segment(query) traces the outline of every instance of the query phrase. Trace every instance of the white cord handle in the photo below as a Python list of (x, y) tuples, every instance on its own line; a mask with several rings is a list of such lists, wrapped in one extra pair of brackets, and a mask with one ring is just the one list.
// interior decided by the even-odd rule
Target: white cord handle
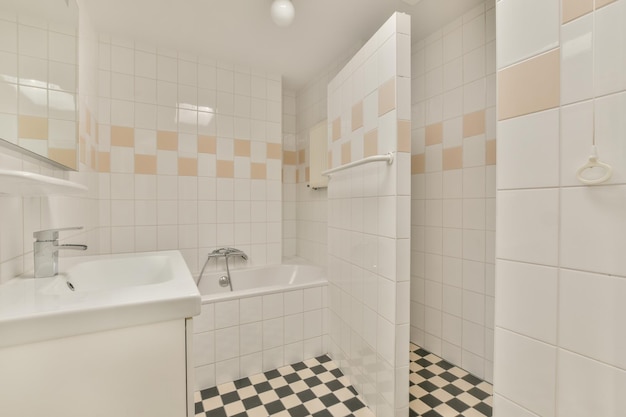
[[(602, 162), (598, 160), (597, 151), (595, 145), (592, 148), (592, 155), (589, 156), (588, 162), (579, 168), (576, 173), (577, 179), (584, 184), (589, 185), (594, 185), (603, 183), (610, 179), (612, 175), (613, 169), (610, 165)], [(588, 170), (595, 169), (593, 168), (598, 168), (604, 170), (604, 174), (600, 177), (596, 178), (586, 178), (583, 174)]]

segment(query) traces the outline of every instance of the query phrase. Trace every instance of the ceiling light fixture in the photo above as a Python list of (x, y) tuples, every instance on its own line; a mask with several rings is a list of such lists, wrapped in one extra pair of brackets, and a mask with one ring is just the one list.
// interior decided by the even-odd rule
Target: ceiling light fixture
[(273, 0), (271, 7), (271, 15), (273, 20), (276, 25), (281, 26), (289, 26), (292, 22), (294, 18), (295, 14), (295, 10), (293, 5), (290, 0)]

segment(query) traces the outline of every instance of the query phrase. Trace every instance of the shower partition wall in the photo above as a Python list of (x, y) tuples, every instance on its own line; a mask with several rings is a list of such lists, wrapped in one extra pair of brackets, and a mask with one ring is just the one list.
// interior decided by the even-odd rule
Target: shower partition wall
[(393, 164), (377, 163), (353, 167), (333, 174), (328, 187), (328, 260), (329, 282), (329, 352), (377, 416), (408, 416), (409, 359), (410, 229), (411, 73), (410, 16), (396, 12), (375, 34), (328, 85), (329, 168), (334, 168), (377, 154), (395, 153)]

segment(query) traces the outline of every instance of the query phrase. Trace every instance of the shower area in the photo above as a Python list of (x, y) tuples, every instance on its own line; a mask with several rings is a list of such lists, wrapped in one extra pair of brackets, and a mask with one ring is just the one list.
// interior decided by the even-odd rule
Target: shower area
[[(357, 52), (324, 73), (298, 93), (296, 103), (297, 127), (292, 136), (298, 157), (295, 212), (297, 220), (296, 246), (299, 255), (319, 263), (328, 262), (328, 352), (377, 416), (414, 414), (429, 411), (408, 389), (421, 381), (410, 361), (427, 362), (422, 355), (432, 354), (467, 371), (472, 378), (493, 382), (495, 247), (496, 82), (495, 5), (489, 0), (416, 42), (410, 35), (410, 16), (397, 13)], [(355, 167), (332, 175), (327, 189), (313, 190), (307, 187), (309, 176), (308, 129), (326, 118), (328, 126), (328, 168), (333, 168), (372, 156), (395, 152), (393, 164), (378, 162)], [(327, 211), (328, 217), (319, 218), (319, 210)], [(491, 414), (491, 407), (485, 407), (482, 416)]]

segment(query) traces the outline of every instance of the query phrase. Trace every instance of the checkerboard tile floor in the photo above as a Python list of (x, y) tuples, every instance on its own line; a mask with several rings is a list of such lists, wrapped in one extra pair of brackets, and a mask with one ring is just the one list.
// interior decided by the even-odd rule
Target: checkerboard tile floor
[(265, 417), (269, 416), (294, 417), (306, 416), (323, 417), (375, 417), (372, 413), (360, 400), (356, 391), (330, 358), (325, 355), (320, 357), (291, 365), (200, 391), (195, 393), (196, 417)]
[[(306, 416), (323, 417), (374, 417), (373, 413), (361, 402), (356, 391), (348, 382), (336, 365), (327, 355), (319, 357), (200, 391), (195, 393), (196, 417), (265, 417), (269, 416), (294, 417)], [(410, 359), (409, 416), (438, 417), (492, 417), (492, 386), (476, 377), (411, 343), (410, 348)]]
[(440, 417), (492, 417), (492, 385), (486, 382), (415, 345), (411, 343), (409, 387), (409, 416)]

